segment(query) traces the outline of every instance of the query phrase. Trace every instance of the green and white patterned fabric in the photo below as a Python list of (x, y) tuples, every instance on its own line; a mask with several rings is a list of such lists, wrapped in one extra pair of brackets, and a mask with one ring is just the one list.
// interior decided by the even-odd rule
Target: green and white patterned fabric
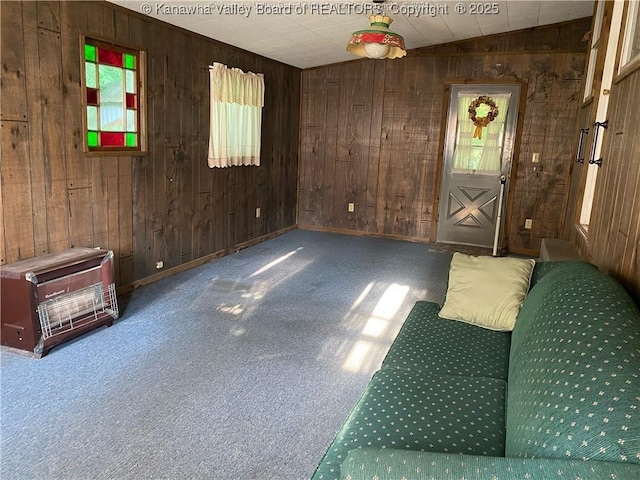
[(504, 424), (506, 383), (499, 379), (430, 375), (415, 371), (389, 368), (377, 372), (326, 453), (313, 478), (317, 480), (334, 480), (340, 478), (340, 466), (350, 451), (358, 448), (407, 449), (412, 450), (500, 456), (504, 455)]
[(483, 456), (455, 455), (438, 453), (391, 450), (356, 449), (349, 453), (342, 466), (341, 480), (512, 480), (516, 479), (543, 480), (636, 480), (640, 477), (640, 466), (626, 463), (572, 461), (548, 459), (503, 458)]
[(507, 422), (507, 456), (556, 458), (640, 463), (640, 315), (633, 302), (620, 285), (588, 264), (580, 262), (569, 262), (549, 271), (531, 291), (514, 330), (509, 371)]
[(384, 361), (326, 453), (314, 475), (313, 480), (474, 479), (608, 479), (623, 480), (640, 479), (640, 312), (620, 285), (586, 262), (550, 262), (536, 264), (531, 287), (512, 333), (492, 331), (464, 323), (438, 318), (438, 305), (421, 301), (415, 305)]
[(439, 306), (434, 303), (421, 301), (415, 304), (382, 364), (383, 368), (391, 367), (402, 368), (444, 375), (458, 375), (507, 379), (511, 332), (499, 332), (481, 328), (467, 323), (449, 320), (438, 317)]

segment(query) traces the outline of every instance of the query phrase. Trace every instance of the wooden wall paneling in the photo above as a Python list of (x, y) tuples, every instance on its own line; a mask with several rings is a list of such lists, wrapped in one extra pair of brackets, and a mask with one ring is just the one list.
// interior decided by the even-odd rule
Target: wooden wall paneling
[(87, 4), (87, 30), (85, 33), (89, 36), (94, 35), (104, 37), (104, 24), (103, 17), (105, 13), (105, 10), (100, 3), (96, 2), (92, 2), (91, 4)]
[[(271, 71), (265, 73), (265, 82), (267, 85), (271, 84), (265, 103), (263, 121), (267, 121), (267, 128), (264, 133), (269, 139), (265, 161), (267, 163), (269, 170), (271, 188), (269, 198), (270, 205), (269, 210), (271, 220), (275, 229), (279, 229), (283, 223), (284, 215), (283, 209), (284, 205), (285, 184), (284, 163), (284, 153), (280, 150), (280, 146), (275, 141), (276, 138), (280, 138), (284, 142), (282, 135), (282, 118), (281, 102), (285, 100), (289, 92), (281, 92), (279, 91), (282, 86), (275, 71)], [(282, 94), (281, 98), (278, 93)]]
[(324, 140), (326, 105), (325, 93), (326, 89), (325, 77), (320, 70), (313, 69), (302, 71), (303, 83), (307, 88), (303, 88), (300, 127), (301, 131), (300, 150), (299, 189), (298, 208), (298, 223), (310, 225), (320, 224), (318, 217), (322, 215), (322, 199), (320, 198), (323, 181), (324, 168), (323, 162), (325, 141)]
[(426, 76), (424, 80), (425, 97), (424, 101), (425, 107), (424, 125), (427, 142), (423, 145), (426, 163), (424, 184), (427, 189), (424, 194), (424, 199), (419, 218), (420, 224), (418, 235), (423, 238), (430, 239), (435, 228), (433, 221), (436, 214), (436, 197), (439, 186), (441, 171), (440, 164), (440, 133), (442, 122), (436, 123), (431, 119), (442, 119), (444, 103), (449, 92), (445, 90), (443, 82), (439, 77), (435, 59), (428, 59), (424, 65)]
[[(150, 254), (153, 239), (152, 230), (152, 224), (148, 215), (147, 202), (154, 196), (148, 192), (153, 192), (153, 170), (152, 159), (150, 155), (132, 158), (131, 179), (131, 187), (132, 191), (131, 204), (133, 228), (131, 242), (133, 262), (131, 267), (134, 281), (141, 278), (153, 272), (148, 269), (152, 262)], [(129, 30), (128, 36), (131, 43), (135, 45), (144, 46), (148, 45), (152, 38), (150, 25), (139, 17), (134, 15), (130, 15), (127, 23)], [(144, 80), (149, 86), (149, 63), (147, 63), (147, 74)], [(150, 92), (147, 88), (147, 97)], [(147, 124), (149, 119), (147, 115)]]
[[(612, 149), (611, 153), (606, 153), (612, 161), (616, 162), (620, 171), (619, 196), (616, 212), (613, 217), (614, 221), (618, 218), (618, 231), (624, 234), (624, 244), (616, 245), (616, 249), (621, 251), (620, 263), (616, 265), (616, 269), (626, 274), (629, 270), (624, 260), (630, 250), (630, 242), (634, 241), (632, 228), (635, 208), (635, 218), (640, 217), (640, 205), (637, 201), (640, 172), (640, 139), (635, 127), (640, 121), (640, 115), (635, 107), (640, 103), (640, 75), (636, 72), (635, 77), (631, 76), (630, 81), (621, 82), (619, 86), (613, 93), (617, 98), (612, 98), (611, 101), (616, 100), (614, 109), (615, 115), (611, 115), (613, 128), (610, 133)], [(640, 275), (637, 282), (640, 283)]]
[[(114, 9), (110, 6), (106, 4), (102, 3), (93, 3), (90, 9), (90, 12), (95, 12), (102, 21), (102, 28), (103, 34), (106, 38), (111, 39), (116, 39), (116, 35), (115, 14)], [(93, 8), (95, 5), (95, 10)]]
[(41, 28), (56, 32), (60, 32), (60, 2), (54, 1), (37, 1), (37, 9), (38, 27)]
[(62, 78), (63, 98), (63, 128), (65, 141), (63, 142), (66, 162), (66, 183), (69, 206), (69, 240), (70, 246), (90, 247), (94, 245), (91, 179), (92, 180), (90, 160), (85, 157), (83, 150), (83, 137), (81, 89), (81, 72), (79, 42), (80, 32), (86, 29), (86, 4), (82, 2), (62, 2), (60, 6), (60, 23), (61, 51), (63, 62)]
[(321, 210), (320, 216), (316, 218), (322, 222), (315, 225), (323, 225), (332, 224), (335, 217), (333, 206), (336, 187), (334, 180), (336, 173), (336, 163), (338, 156), (339, 122), (341, 95), (341, 80), (342, 70), (340, 66), (332, 66), (327, 69), (326, 74), (325, 93), (326, 99), (325, 112), (325, 124), (320, 126), (323, 131), (323, 144), (319, 147), (323, 150), (323, 156), (318, 158), (318, 168), (322, 169), (323, 175), (320, 198)]
[(6, 254), (5, 258), (7, 263), (35, 256), (33, 223), (27, 220), (31, 217), (32, 206), (31, 193), (31, 181), (29, 163), (24, 160), (28, 158), (28, 126), (27, 122), (9, 121), (2, 120), (1, 125), (1, 132), (2, 160), (0, 173), (2, 182), (3, 208), (11, 210), (12, 215), (5, 215), (3, 221), (4, 238)]
[(293, 138), (297, 141), (297, 129), (293, 133), (284, 126), (293, 118), (289, 110), (292, 104), (290, 103), (292, 98), (299, 98), (299, 93), (294, 89), (287, 90), (282, 68), (279, 65), (271, 70), (274, 74), (278, 91), (277, 97), (278, 101), (276, 113), (283, 121), (279, 122), (276, 130), (277, 138), (280, 138), (282, 143), (279, 145), (274, 144), (278, 152), (277, 155), (280, 175), (279, 181), (280, 189), (279, 193), (278, 216), (278, 229), (284, 228), (289, 222), (294, 222), (294, 217), (292, 217), (288, 205), (295, 205), (296, 197), (291, 185), (295, 185), (297, 180), (297, 163), (294, 158), (288, 158), (289, 145)]
[(209, 76), (208, 67), (211, 63), (207, 50), (198, 48), (199, 44), (199, 39), (191, 37), (190, 51), (198, 52), (192, 74), (192, 97), (191, 120), (193, 133), (192, 137), (193, 167), (194, 177), (195, 209), (193, 232), (193, 255), (198, 258), (214, 252), (212, 232), (214, 215), (212, 189), (212, 172), (207, 163), (208, 152), (209, 100)]
[(92, 187), (85, 187), (83, 188), (74, 188), (68, 190), (69, 214), (69, 239), (70, 247), (94, 247), (93, 224), (93, 214), (91, 206), (92, 196)]
[(387, 68), (384, 73), (384, 79), (383, 108), (380, 139), (380, 149), (378, 167), (376, 211), (376, 233), (381, 234), (386, 234), (390, 233), (387, 229), (387, 220), (389, 212), (389, 204), (388, 200), (390, 172), (392, 162), (394, 159), (393, 151), (394, 131), (394, 114), (396, 99), (396, 90), (397, 86), (394, 82), (396, 77), (394, 74), (395, 69), (391, 68)]
[[(187, 59), (184, 55), (180, 55), (176, 66), (181, 73), (175, 80), (179, 97), (179, 108), (178, 112), (180, 137), (180, 151), (182, 167), (181, 189), (180, 228), (180, 263), (188, 262), (194, 258), (193, 245), (193, 226), (195, 219), (195, 195), (198, 191), (196, 179), (194, 177), (194, 151), (197, 147), (194, 142), (193, 110), (195, 108), (193, 84), (194, 77), (202, 73), (197, 68), (193, 58)], [(181, 35), (176, 47), (183, 52), (190, 51), (192, 37), (188, 35)]]
[(258, 205), (258, 191), (259, 187), (258, 182), (258, 171), (259, 167), (251, 167), (245, 170), (245, 176), (244, 180), (247, 186), (246, 195), (246, 202), (247, 206), (245, 211), (246, 233), (246, 241), (256, 237), (256, 226), (257, 220), (256, 213), (256, 209)]
[[(297, 127), (300, 122), (300, 107), (299, 109), (301, 85), (299, 74), (293, 75), (287, 75), (285, 70), (283, 70), (283, 80), (285, 83), (285, 91), (290, 92), (287, 98), (287, 102), (285, 106), (286, 115), (285, 117), (287, 122), (283, 127), (282, 135), (286, 137), (287, 146), (285, 149), (285, 165), (284, 170), (286, 177), (285, 179), (288, 193), (285, 198), (285, 204), (283, 210), (285, 213), (283, 228), (296, 224), (297, 196), (297, 183), (299, 163), (298, 151), (299, 149), (299, 130)], [(281, 65), (279, 68), (285, 69)]]
[(2, 88), (0, 92), (0, 117), (2, 121), (27, 121), (27, 112), (25, 55), (22, 31), (23, 27), (21, 2), (0, 2), (1, 15), (5, 20), (0, 36), (2, 47), (1, 55), (2, 59)]
[[(87, 27), (87, 5), (83, 2), (61, 2), (60, 7), (61, 41), (63, 66), (63, 97), (64, 115), (63, 119), (65, 140), (64, 144), (67, 164), (67, 189), (91, 188), (91, 160), (84, 155), (84, 132), (82, 119), (83, 113), (81, 68), (80, 35)], [(75, 225), (75, 228), (92, 229), (92, 221), (85, 226)]]
[(321, 207), (317, 198), (323, 182), (314, 179), (323, 175), (323, 169), (319, 159), (323, 152), (324, 140), (323, 127), (324, 119), (318, 119), (317, 115), (326, 113), (326, 107), (322, 93), (324, 89), (324, 76), (319, 74), (317, 69), (303, 71), (303, 83), (308, 87), (303, 90), (301, 124), (300, 123), (301, 133), (300, 152), (301, 164), (299, 174), (298, 223), (314, 225), (317, 223), (316, 216), (321, 214)]
[(240, 242), (238, 240), (241, 236), (238, 227), (238, 218), (241, 207), (240, 202), (241, 195), (239, 181), (239, 169), (243, 167), (228, 167), (229, 172), (226, 186), (228, 194), (224, 200), (228, 200), (228, 210), (229, 224), (225, 237), (225, 249)]
[(121, 267), (125, 267), (120, 273), (120, 277), (121, 285), (126, 285), (133, 282), (133, 263), (131, 258), (133, 255), (133, 212), (132, 205), (133, 201), (132, 194), (132, 162), (135, 157), (126, 156), (124, 157), (118, 157), (117, 163), (118, 173), (118, 192), (117, 199), (119, 228), (119, 244), (118, 249)]
[[(342, 64), (338, 126), (338, 140), (335, 173), (335, 182), (333, 213), (336, 220), (336, 227), (354, 230), (362, 230), (365, 225), (366, 189), (368, 166), (368, 149), (371, 133), (371, 118), (373, 97), (372, 92), (373, 73), (375, 62), (369, 60)], [(348, 212), (348, 206), (350, 202), (354, 203), (354, 212)]]
[[(261, 213), (259, 218), (254, 218), (254, 236), (260, 236), (265, 235), (269, 230), (268, 221), (267, 221), (269, 213), (269, 205), (268, 201), (269, 197), (269, 177), (268, 166), (262, 164), (262, 152), (261, 155), (261, 165), (256, 170), (254, 174), (255, 176), (256, 187), (255, 206), (261, 208)], [(263, 107), (263, 126), (265, 121), (265, 113)], [(265, 139), (263, 135), (260, 142), (264, 142)], [(298, 98), (298, 110), (300, 107), (300, 101)], [(296, 223), (296, 218), (294, 216), (293, 223)], [(297, 186), (297, 177), (294, 182)], [(292, 213), (297, 214), (297, 209)], [(263, 143), (261, 143), (261, 151), (262, 147)], [(264, 71), (260, 73), (265, 73)]]
[(117, 157), (99, 157), (99, 164), (100, 168), (94, 168), (94, 173), (101, 176), (101, 186), (100, 199), (106, 206), (106, 211), (103, 218), (102, 214), (98, 218), (102, 221), (106, 216), (107, 233), (106, 247), (114, 252), (114, 266), (117, 280), (120, 281), (120, 260), (121, 256), (120, 241), (120, 189), (118, 159)]
[[(640, 174), (636, 173), (635, 195), (629, 198), (627, 204), (631, 205), (632, 212), (629, 217), (630, 219), (629, 232), (627, 236), (619, 269), (615, 274), (623, 283), (634, 298), (636, 303), (640, 302)], [(635, 147), (635, 166), (640, 162), (640, 144), (636, 134)]]
[(43, 152), (43, 134), (40, 80), (39, 38), (38, 31), (37, 2), (22, 2), (22, 23), (24, 31), (32, 33), (23, 35), (24, 40), (26, 103), (29, 124), (28, 159), (30, 165), (34, 252), (37, 256), (51, 252), (48, 240), (48, 223), (47, 194), (45, 186), (45, 165), (46, 161)]
[(113, 13), (110, 17), (113, 23), (113, 36), (117, 41), (126, 43), (130, 43), (130, 34), (131, 30), (129, 24), (130, 20), (133, 16), (128, 12), (121, 9), (114, 9)]
[(64, 119), (61, 43), (60, 33), (38, 28), (40, 66), (39, 71), (42, 106), (41, 114), (43, 130), (43, 155), (45, 159), (45, 184), (47, 199), (48, 245), (52, 252), (63, 250), (70, 247), (67, 184), (67, 170), (66, 166), (64, 128), (59, 127)]
[(430, 234), (430, 227), (429, 223), (434, 196), (435, 184), (433, 172), (437, 161), (437, 155), (430, 154), (428, 147), (430, 139), (437, 136), (437, 130), (432, 127), (430, 118), (439, 118), (440, 110), (437, 106), (434, 113), (434, 106), (441, 104), (442, 89), (435, 89), (440, 91), (440, 95), (432, 95), (434, 73), (430, 65), (423, 62), (414, 62), (416, 71), (415, 96), (410, 105), (411, 141), (414, 153), (414, 165), (417, 170), (413, 186), (409, 188), (416, 192), (413, 204), (412, 221), (414, 225), (412, 236), (417, 237), (428, 238)]
[(376, 220), (377, 212), (377, 194), (381, 144), (382, 118), (384, 107), (384, 96), (385, 80), (386, 62), (374, 62), (373, 81), (371, 93), (371, 120), (368, 150), (366, 154), (368, 166), (365, 193), (364, 230), (371, 232), (376, 232), (377, 226)]
[[(151, 216), (153, 245), (151, 259), (147, 268), (155, 270), (155, 263), (159, 261), (166, 262), (167, 266), (170, 265), (166, 250), (167, 226), (166, 208), (167, 204), (167, 188), (170, 183), (171, 176), (167, 174), (168, 161), (167, 156), (166, 115), (170, 115), (167, 95), (168, 81), (166, 67), (167, 57), (166, 51), (168, 43), (166, 32), (155, 27), (152, 31), (152, 37), (147, 58), (149, 63), (148, 88), (148, 105), (150, 141), (148, 154), (153, 164), (153, 189), (148, 193), (152, 196), (147, 200), (146, 214)], [(141, 204), (136, 208), (144, 208)]]
[(165, 252), (166, 258), (162, 259), (168, 268), (181, 264), (181, 240), (182, 224), (184, 217), (184, 189), (185, 158), (183, 150), (183, 133), (181, 129), (181, 105), (183, 98), (181, 83), (184, 72), (184, 33), (176, 32), (173, 37), (171, 43), (165, 43), (164, 58), (165, 92), (164, 125), (165, 129), (164, 136), (166, 141), (165, 148), (165, 169), (168, 180), (166, 184), (166, 211), (165, 237), (166, 245)]
[(395, 76), (387, 79), (395, 84), (404, 83), (403, 88), (396, 88), (393, 118), (394, 125), (392, 143), (391, 158), (387, 196), (387, 214), (385, 232), (393, 235), (410, 236), (417, 236), (417, 210), (416, 206), (418, 187), (417, 183), (421, 178), (419, 170), (420, 166), (418, 158), (421, 148), (416, 143), (416, 116), (419, 122), (423, 117), (416, 93), (417, 89), (417, 71), (416, 64), (412, 62), (404, 62), (401, 68), (395, 69)]
[(280, 179), (278, 152), (276, 144), (277, 124), (281, 120), (277, 116), (277, 86), (271, 84), (271, 75), (266, 72), (259, 72), (265, 74), (265, 94), (262, 118), (260, 168), (264, 168), (267, 176), (267, 181), (270, 187), (266, 193), (266, 198), (265, 219), (269, 229), (276, 229), (279, 221)]
[(593, 231), (590, 225), (590, 249), (600, 265), (624, 275), (623, 259), (629, 238), (633, 212), (633, 201), (635, 197), (639, 165), (638, 161), (633, 162), (634, 141), (625, 141), (634, 134), (632, 125), (636, 125), (640, 117), (630, 106), (637, 105), (634, 100), (640, 101), (640, 94), (632, 88), (634, 82), (621, 82), (613, 91), (609, 106), (611, 120), (605, 134), (602, 152), (603, 164), (598, 176), (592, 219)]
[[(637, 258), (640, 253), (640, 239), (638, 235), (638, 227), (640, 223), (640, 135), (637, 134), (635, 126), (640, 122), (640, 115), (634, 106), (640, 104), (640, 74), (636, 73), (635, 78), (631, 78), (627, 83), (632, 93), (629, 97), (625, 97), (622, 93), (618, 95), (615, 111), (621, 112), (624, 105), (624, 114), (621, 127), (619, 132), (612, 132), (615, 136), (612, 142), (615, 147), (623, 143), (621, 158), (621, 171), (624, 178), (622, 188), (624, 197), (621, 202), (619, 230), (626, 233), (626, 241), (622, 247), (623, 253), (618, 268), (628, 281), (634, 279), (640, 284), (640, 268), (634, 272), (632, 259), (635, 254), (640, 266), (640, 259)], [(636, 285), (636, 289), (640, 290), (640, 285)], [(617, 117), (622, 116), (617, 112)], [(614, 94), (619, 93), (614, 90)], [(633, 141), (628, 140), (633, 137)]]
[(91, 220), (93, 232), (93, 246), (113, 250), (119, 245), (110, 239), (109, 208), (111, 202), (110, 195), (109, 186), (115, 182), (109, 180), (109, 177), (117, 176), (117, 169), (109, 167), (108, 161), (101, 157), (97, 158), (87, 159), (91, 167), (91, 200), (90, 207), (92, 210)]
[(213, 229), (214, 251), (221, 251), (230, 247), (229, 240), (231, 224), (230, 211), (230, 197), (229, 184), (230, 168), (212, 168), (213, 180), (213, 199), (214, 217)]
[(196, 217), (198, 220), (193, 229), (193, 249), (194, 255), (198, 258), (214, 252), (212, 237), (212, 229), (213, 225), (212, 218), (214, 214), (212, 200), (212, 194), (210, 190), (208, 191), (199, 191), (197, 197), (195, 206), (196, 210)]
[(256, 187), (249, 184), (249, 178), (251, 174), (251, 167), (237, 167), (235, 176), (236, 184), (236, 199), (235, 203), (237, 207), (236, 214), (236, 226), (234, 230), (235, 236), (233, 245), (245, 242), (247, 240), (249, 232), (248, 212), (250, 209), (250, 199), (252, 195), (252, 190)]

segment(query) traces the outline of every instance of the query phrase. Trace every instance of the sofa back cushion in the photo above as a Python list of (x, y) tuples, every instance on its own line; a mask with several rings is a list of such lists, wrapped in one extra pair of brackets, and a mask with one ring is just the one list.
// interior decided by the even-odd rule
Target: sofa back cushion
[(548, 270), (530, 292), (522, 308), (512, 335), (508, 383), (506, 455), (511, 457), (583, 459), (640, 463), (640, 313), (622, 287), (615, 281), (585, 262), (567, 262)]

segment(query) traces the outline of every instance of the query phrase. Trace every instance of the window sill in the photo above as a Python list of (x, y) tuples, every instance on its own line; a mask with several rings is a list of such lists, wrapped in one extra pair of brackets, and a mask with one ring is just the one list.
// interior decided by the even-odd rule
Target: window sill
[(620, 68), (619, 73), (613, 78), (613, 83), (616, 84), (620, 82), (627, 77), (639, 69), (640, 69), (640, 56), (636, 56), (636, 57)]

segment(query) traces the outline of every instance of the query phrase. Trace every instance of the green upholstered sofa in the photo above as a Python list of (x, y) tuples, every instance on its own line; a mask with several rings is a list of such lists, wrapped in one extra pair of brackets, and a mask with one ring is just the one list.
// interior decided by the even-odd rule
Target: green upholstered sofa
[(530, 289), (512, 333), (491, 331), (466, 323), (438, 318), (439, 305), (420, 301), (413, 308), (382, 364), (325, 454), (312, 480), (401, 479), (640, 479), (640, 312), (618, 282), (585, 262), (553, 262), (536, 264)]

